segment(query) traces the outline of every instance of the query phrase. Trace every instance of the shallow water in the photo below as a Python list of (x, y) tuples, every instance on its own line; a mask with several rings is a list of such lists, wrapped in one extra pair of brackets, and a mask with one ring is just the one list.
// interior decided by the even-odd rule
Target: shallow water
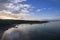
[(51, 23), (38, 24), (28, 25), (30, 24), (23, 24), (15, 26), (18, 28), (10, 28), (9, 30), (5, 31), (4, 36), (3, 34), (2, 40), (60, 40), (60, 22), (49, 22)]

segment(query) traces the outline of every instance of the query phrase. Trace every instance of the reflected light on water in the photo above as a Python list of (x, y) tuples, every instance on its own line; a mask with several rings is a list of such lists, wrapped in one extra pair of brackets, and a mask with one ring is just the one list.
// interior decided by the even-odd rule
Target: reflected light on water
[(16, 25), (17, 28), (11, 28), (4, 32), (4, 34), (2, 38), (2, 40), (59, 40), (60, 38), (60, 22), (49, 22), (51, 23), (41, 24), (36, 24), (32, 25), (26, 24)]

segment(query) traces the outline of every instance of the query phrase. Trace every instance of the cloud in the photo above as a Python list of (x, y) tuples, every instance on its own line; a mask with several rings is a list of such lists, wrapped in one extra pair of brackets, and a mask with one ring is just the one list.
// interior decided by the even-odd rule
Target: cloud
[(23, 4), (15, 3), (17, 4), (11, 3), (10, 3), (6, 5), (7, 11), (11, 12), (18, 15), (19, 16), (20, 15), (25, 16), (30, 14), (31, 12), (27, 9), (31, 9), (33, 6), (29, 4)]
[(30, 15), (30, 11), (26, 10), (22, 10), (21, 9), (20, 14), (24, 15), (27, 14), (25, 15)]
[(42, 9), (38, 9), (35, 11), (39, 12), (43, 10)]
[(10, 2), (15, 3), (26, 1), (28, 0), (9, 0)]
[(24, 13), (29, 13), (29, 11), (27, 10), (22, 10), (19, 12)]
[(32, 7), (30, 4), (18, 4), (18, 7), (21, 9), (28, 9)]
[[(0, 0), (0, 11), (5, 10), (6, 10), (6, 7), (4, 7), (8, 5), (7, 4), (11, 6), (9, 7), (13, 6), (11, 4), (15, 3), (13, 2), (18, 2), (16, 3), (26, 1), (28, 0)], [(18, 10), (18, 7), (14, 7), (17, 8)], [(12, 1), (12, 2), (11, 3), (11, 1)]]
[(31, 7), (31, 5), (27, 4), (20, 4), (14, 5), (11, 3), (5, 7), (8, 9), (6, 10), (18, 15), (19, 16), (20, 15), (25, 16), (30, 14), (31, 13), (28, 9), (32, 8)]
[(52, 8), (40, 8), (42, 9), (37, 9), (36, 11), (37, 13), (42, 11), (54, 9)]
[(0, 13), (7, 14), (9, 14), (19, 16), (24, 16), (22, 17), (30, 15), (32, 13), (30, 11), (26, 10), (22, 10), (18, 13), (17, 11), (18, 14), (16, 14), (13, 12), (8, 11), (4, 10), (0, 11)]
[(43, 10), (51, 10), (53, 8), (43, 8)]
[(36, 12), (40, 12), (47, 9), (48, 8), (40, 8), (42, 9), (37, 9)]
[(16, 6), (11, 3), (7, 4), (9, 5), (6, 5), (7, 10), (10, 11), (18, 11), (19, 10), (19, 6)]
[(0, 3), (7, 3), (9, 1), (7, 0), (0, 0)]
[(0, 3), (1, 7), (0, 5), (0, 13), (4, 13), (13, 14), (17, 16), (23, 16), (24, 17), (32, 14), (31, 10), (28, 9), (33, 9), (33, 7), (35, 7), (30, 4), (24, 4), (26, 3), (23, 4), (18, 2), (23, 2), (28, 0), (5, 0), (7, 1), (3, 0), (0, 0), (0, 2), (3, 2), (1, 3)]
[[(18, 2), (28, 1), (26, 0), (0, 0), (0, 13), (8, 13), (13, 14), (17, 13), (15, 14), (27, 15), (29, 14), (29, 10), (27, 9), (31, 8), (31, 5), (29, 4), (20, 4), (22, 3), (18, 4)], [(15, 5), (14, 6), (14, 4), (15, 4)]]
[(7, 10), (12, 9), (12, 11), (18, 11), (22, 9), (27, 9), (31, 8), (31, 5), (27, 4), (17, 4), (15, 5), (11, 3), (8, 4), (10, 5), (6, 5), (6, 8), (9, 9)]
[(28, 16), (32, 13), (28, 10), (21, 9), (23, 10), (19, 11), (20, 12), (16, 15), (20, 16), (24, 16), (22, 17)]
[(6, 9), (4, 5), (2, 4), (0, 4), (0, 11), (3, 10), (5, 10)]
[(0, 11), (0, 13), (6, 13), (9, 14), (7, 13), (11, 14), (11, 12), (5, 10), (1, 10), (3, 11)]
[(0, 11), (5, 10), (6, 10), (6, 7), (5, 7), (7, 3), (8, 5), (9, 1), (7, 0), (0, 0)]
[(5, 0), (0, 0), (0, 11), (7, 9), (5, 8), (5, 4), (9, 1)]

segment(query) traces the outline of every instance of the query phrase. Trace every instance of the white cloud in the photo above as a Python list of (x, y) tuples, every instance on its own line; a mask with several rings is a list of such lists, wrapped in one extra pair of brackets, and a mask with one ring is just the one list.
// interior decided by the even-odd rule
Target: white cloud
[(1, 10), (3, 11), (0, 11), (0, 13), (7, 13), (11, 14), (11, 12), (5, 10)]
[(25, 14), (21, 13), (17, 15), (20, 16), (24, 17), (29, 15), (31, 14)]
[(23, 17), (27, 16), (31, 14), (31, 12), (27, 10), (22, 10), (17, 14), (11, 12), (9, 11), (3, 10), (1, 11), (0, 12), (0, 13), (7, 14), (15, 15), (18, 16)]
[[(11, 1), (6, 3), (5, 2), (2, 4), (1, 5), (3, 6), (0, 6), (0, 10), (2, 7), (2, 11), (1, 9), (0, 13), (4, 13), (13, 14), (17, 16), (23, 16), (24, 17), (29, 15), (33, 13), (29, 11), (31, 10), (28, 9), (33, 9), (33, 6), (29, 4), (22, 4), (17, 2), (19, 2), (28, 1), (26, 0), (9, 0), (7, 1)], [(4, 10), (4, 8), (5, 8), (5, 9)]]
[(10, 2), (9, 4), (5, 6), (8, 8), (12, 8), (13, 6), (12, 2), (11, 4)]
[(51, 8), (43, 8), (43, 10), (49, 9), (48, 10), (53, 9)]
[(6, 4), (10, 5), (11, 8), (11, 4), (15, 3), (13, 2), (18, 2), (16, 3), (26, 1), (28, 0), (0, 0), (0, 11), (5, 10), (6, 10), (6, 7), (4, 7), (8, 5)]
[(38, 9), (35, 11), (39, 12), (43, 10), (42, 9)]
[(29, 11), (27, 10), (22, 10), (19, 12), (24, 13), (29, 13)]
[(19, 4), (19, 6), (18, 4), (19, 8), (24, 9), (28, 9), (33, 7), (29, 4)]
[(6, 8), (10, 11), (11, 9), (12, 12), (15, 11), (13, 12), (21, 10), (22, 9), (26, 9), (26, 10), (30, 8), (32, 8), (32, 6), (28, 4), (18, 4), (14, 5), (13, 3), (9, 3), (9, 5), (6, 5)]
[(26, 1), (28, 0), (10, 0), (10, 2), (15, 3)]
[(28, 10), (23, 10), (23, 9), (19, 12), (20, 13), (16, 15), (21, 16), (19, 15), (23, 16), (27, 16), (31, 14), (32, 13)]
[(24, 7), (29, 8), (31, 7), (31, 5), (25, 4), (24, 3)]
[(31, 14), (31, 13), (28, 9), (32, 8), (33, 7), (29, 4), (18, 4), (14, 5), (13, 3), (9, 3), (9, 5), (6, 5), (6, 7), (8, 10), (6, 11), (9, 11), (13, 13), (17, 13), (18, 16), (23, 15), (21, 16), (26, 16)]
[[(1, 9), (0, 12), (3, 11), (1, 12), (10, 13), (17, 13), (28, 14), (29, 12), (28, 8), (29, 9), (33, 7), (29, 4), (21, 4), (17, 2), (19, 2), (28, 1), (26, 0), (7, 0), (5, 1), (3, 0), (1, 4), (0, 5), (1, 5), (0, 8)], [(14, 4), (15, 4), (15, 5), (14, 6)]]
[(21, 8), (18, 6), (16, 6), (11, 3), (8, 4), (10, 5), (6, 5), (6, 8), (10, 11), (9, 9), (11, 9), (11, 11), (17, 11)]

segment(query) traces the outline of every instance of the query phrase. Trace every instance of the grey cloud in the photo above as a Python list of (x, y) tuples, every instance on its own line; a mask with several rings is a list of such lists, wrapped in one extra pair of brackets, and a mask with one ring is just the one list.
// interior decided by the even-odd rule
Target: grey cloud
[(0, 4), (0, 11), (5, 10), (6, 9), (4, 5), (5, 4)]
[(7, 2), (8, 4), (8, 0), (0, 0), (0, 11), (5, 10), (6, 10), (5, 5)]
[(18, 11), (14, 11), (11, 13), (17, 14), (21, 12)]
[(0, 0), (0, 3), (7, 3), (9, 1), (7, 0)]

